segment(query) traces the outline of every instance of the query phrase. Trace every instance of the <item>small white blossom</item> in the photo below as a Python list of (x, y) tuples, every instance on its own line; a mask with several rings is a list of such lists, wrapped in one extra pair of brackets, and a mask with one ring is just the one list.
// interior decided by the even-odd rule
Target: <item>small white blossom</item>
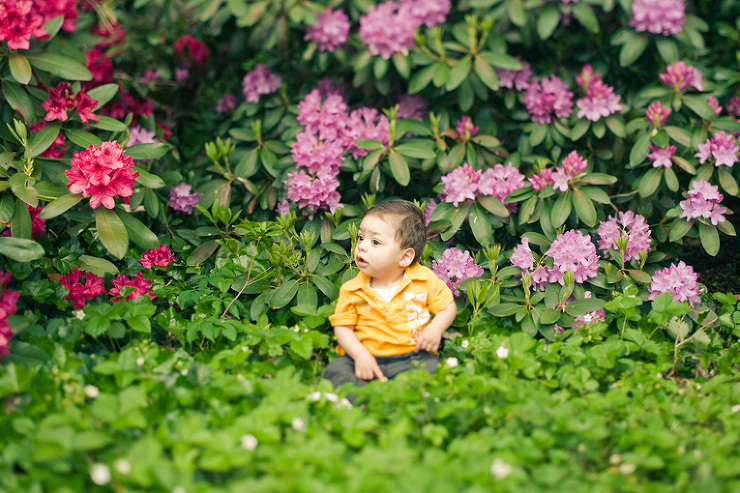
[(634, 473), (636, 469), (636, 465), (629, 463), (622, 463), (624, 464), (620, 464), (618, 469), (621, 474), (626, 475)]
[(172, 493), (186, 493), (186, 489), (183, 486), (179, 485), (177, 486), (176, 486), (172, 489)]
[(502, 345), (496, 350), (496, 354), (499, 358), (504, 359), (508, 357), (509, 353), (509, 349)]
[(104, 485), (108, 484), (111, 480), (111, 473), (109, 467), (103, 464), (97, 463), (90, 468), (90, 475), (91, 479), (95, 484), (100, 485)]
[(84, 391), (87, 396), (94, 399), (98, 397), (100, 392), (99, 393), (99, 389), (96, 386), (92, 385), (87, 385), (84, 387)]
[(505, 462), (500, 458), (496, 458), (493, 462), (491, 468), (491, 474), (497, 479), (503, 479), (509, 475), (513, 470), (512, 466)]
[(467, 349), (469, 347), (470, 343), (467, 339), (461, 342), (461, 346), (463, 349)]
[(337, 395), (333, 393), (328, 392), (323, 394), (323, 397), (327, 400), (331, 402), (337, 402), (339, 399)]
[(77, 319), (82, 320), (85, 318), (85, 314), (83, 310), (82, 309), (78, 309), (73, 311), (73, 314)]
[(353, 406), (351, 402), (346, 398), (342, 398), (340, 402), (336, 405), (339, 407), (343, 407), (349, 409), (353, 408)]
[(297, 324), (293, 329), (296, 333), (300, 332), (300, 328)]
[(316, 402), (320, 400), (322, 395), (321, 392), (317, 391), (305, 396), (308, 401)]
[(125, 459), (119, 459), (115, 461), (114, 466), (117, 472), (123, 475), (128, 475), (131, 471), (131, 465), (129, 461)]
[(740, 404), (737, 404), (732, 406), (731, 411), (733, 414), (736, 413), (740, 412)]
[(609, 459), (609, 463), (612, 465), (617, 465), (621, 463), (621, 456), (618, 454), (612, 454)]
[(455, 357), (450, 357), (446, 359), (445, 364), (448, 368), (453, 368), (459, 365), (459, 360)]
[(143, 366), (145, 362), (145, 358), (143, 357), (138, 357), (136, 361), (137, 366)]
[(301, 432), (305, 430), (306, 426), (305, 422), (302, 418), (298, 417), (294, 418), (293, 418), (291, 422), (291, 426), (297, 431)]
[(241, 447), (245, 450), (250, 451), (254, 451), (257, 447), (259, 442), (257, 438), (250, 434), (246, 434), (241, 437)]
[(190, 371), (186, 368), (185, 368), (180, 372), (182, 376), (187, 376), (189, 372)]

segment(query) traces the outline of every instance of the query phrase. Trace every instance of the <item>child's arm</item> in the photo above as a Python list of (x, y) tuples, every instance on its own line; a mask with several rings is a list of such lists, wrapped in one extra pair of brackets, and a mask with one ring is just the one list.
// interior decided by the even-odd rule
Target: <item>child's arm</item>
[(430, 352), (436, 352), (439, 348), (442, 335), (453, 322), (457, 313), (456, 303), (453, 301), (443, 310), (435, 315), (434, 317), (417, 338), (416, 342), (415, 351), (424, 350)]
[(356, 377), (365, 380), (370, 380), (377, 378), (382, 381), (386, 380), (375, 358), (359, 340), (355, 334), (352, 326), (334, 326), (335, 335), (338, 343), (348, 356), (354, 360)]

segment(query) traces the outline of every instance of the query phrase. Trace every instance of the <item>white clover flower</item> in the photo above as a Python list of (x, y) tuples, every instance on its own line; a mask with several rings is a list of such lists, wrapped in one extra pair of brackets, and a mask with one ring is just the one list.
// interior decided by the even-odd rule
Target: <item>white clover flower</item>
[(505, 462), (500, 458), (496, 458), (493, 462), (491, 468), (491, 474), (497, 479), (503, 479), (509, 475), (513, 470), (512, 466)]
[(98, 388), (96, 386), (92, 385), (87, 385), (84, 387), (84, 391), (87, 396), (93, 399), (98, 397), (100, 392)]
[(121, 458), (115, 461), (114, 466), (115, 470), (119, 473), (123, 475), (128, 475), (131, 471), (131, 465), (129, 461)]
[(737, 404), (732, 406), (731, 411), (734, 414), (740, 412), (740, 404)]
[(620, 464), (618, 469), (621, 474), (626, 475), (635, 473), (636, 467), (634, 464), (629, 463), (622, 463), (624, 464)]
[(459, 365), (459, 360), (455, 357), (450, 357), (445, 360), (445, 366), (449, 368), (453, 368)]
[(496, 354), (499, 358), (504, 359), (508, 357), (509, 353), (509, 349), (502, 345), (496, 350)]
[(257, 448), (258, 444), (258, 439), (251, 434), (246, 434), (241, 437), (241, 447), (245, 450), (249, 451), (253, 451)]
[(100, 485), (104, 485), (108, 484), (111, 480), (111, 473), (109, 467), (103, 464), (97, 463), (90, 468), (90, 475), (91, 479), (95, 484)]
[(298, 417), (294, 418), (293, 418), (291, 422), (291, 426), (297, 431), (301, 432), (305, 430), (306, 426), (305, 422), (302, 418)]
[(461, 342), (461, 346), (463, 349), (467, 349), (468, 348), (470, 344), (469, 340), (466, 339)]

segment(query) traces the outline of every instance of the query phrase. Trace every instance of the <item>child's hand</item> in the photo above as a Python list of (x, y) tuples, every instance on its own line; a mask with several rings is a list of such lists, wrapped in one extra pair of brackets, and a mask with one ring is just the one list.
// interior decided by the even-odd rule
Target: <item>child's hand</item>
[(380, 369), (374, 356), (368, 353), (368, 354), (360, 356), (354, 360), (355, 366), (355, 374), (357, 378), (365, 380), (370, 380), (377, 378), (381, 381), (385, 381), (387, 380)]
[(422, 350), (433, 353), (437, 351), (439, 348), (441, 340), (441, 334), (434, 330), (427, 327), (416, 339), (415, 352)]

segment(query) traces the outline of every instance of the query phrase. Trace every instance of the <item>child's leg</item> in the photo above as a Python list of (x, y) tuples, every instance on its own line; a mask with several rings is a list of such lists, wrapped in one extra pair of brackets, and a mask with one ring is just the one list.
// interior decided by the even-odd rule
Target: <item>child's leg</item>
[(344, 383), (351, 382), (358, 386), (366, 385), (369, 381), (360, 379), (355, 376), (354, 360), (350, 357), (346, 355), (342, 355), (337, 357), (325, 368), (324, 377), (332, 382), (335, 387), (338, 387)]
[(426, 369), (431, 375), (435, 371), (439, 363), (438, 357), (434, 354), (424, 351), (419, 351), (396, 356), (382, 357), (377, 358), (381, 370), (386, 377), (390, 379), (402, 372), (417, 368)]

